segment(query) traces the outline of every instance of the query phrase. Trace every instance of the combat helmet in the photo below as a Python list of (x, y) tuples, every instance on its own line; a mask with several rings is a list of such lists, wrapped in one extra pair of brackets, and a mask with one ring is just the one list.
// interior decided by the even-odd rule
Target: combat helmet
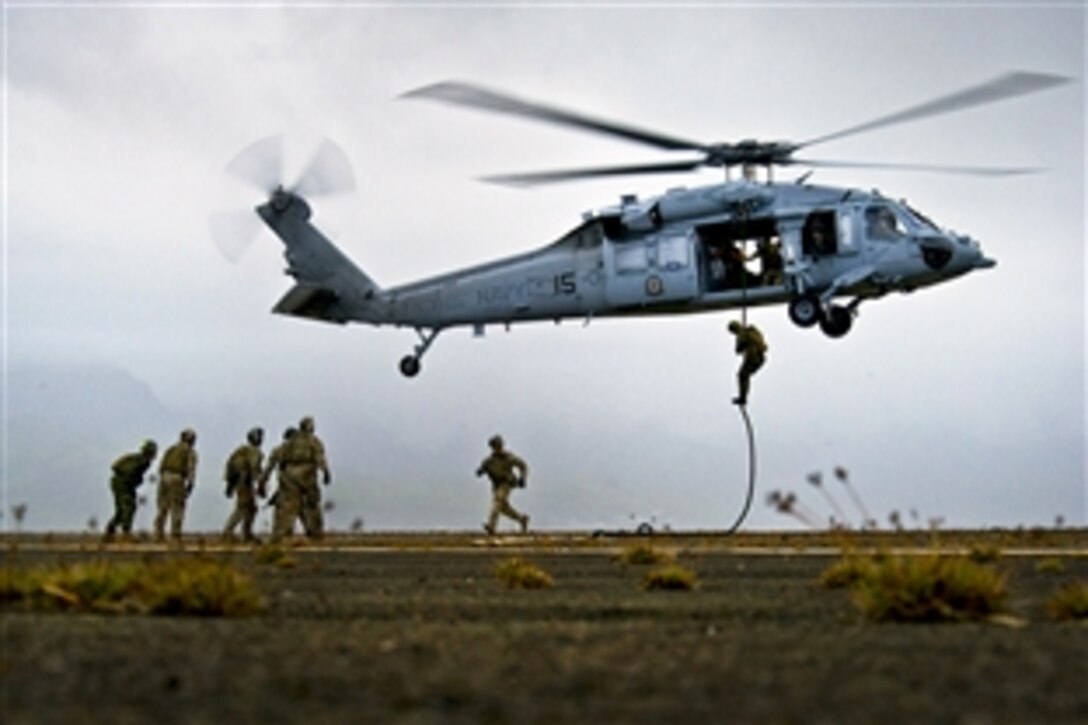
[(496, 434), (489, 439), (488, 443), (491, 448), (495, 450), (501, 450), (504, 445), (504, 441), (501, 435)]
[(153, 457), (157, 452), (157, 445), (155, 441), (150, 439), (145, 439), (141, 446), (141, 453)]
[(181, 433), (180, 437), (182, 441), (188, 444), (192, 445), (196, 440), (196, 434), (194, 430), (190, 428), (185, 428)]
[(304, 433), (311, 433), (315, 430), (314, 419), (310, 416), (306, 416), (301, 419), (299, 426), (300, 431)]
[(263, 440), (263, 429), (259, 427), (256, 427), (247, 432), (247, 439), (249, 443), (255, 446), (260, 446)]

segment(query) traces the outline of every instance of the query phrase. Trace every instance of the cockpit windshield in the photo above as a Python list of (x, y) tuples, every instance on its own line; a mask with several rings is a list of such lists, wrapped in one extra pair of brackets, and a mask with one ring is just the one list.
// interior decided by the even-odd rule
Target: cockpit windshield
[(908, 213), (912, 221), (916, 222), (918, 226), (932, 230), (941, 231), (938, 225), (920, 211), (903, 202), (903, 206)]
[(902, 222), (890, 206), (886, 205), (871, 205), (865, 209), (865, 221), (866, 235), (871, 239), (893, 241), (906, 235), (906, 231)]

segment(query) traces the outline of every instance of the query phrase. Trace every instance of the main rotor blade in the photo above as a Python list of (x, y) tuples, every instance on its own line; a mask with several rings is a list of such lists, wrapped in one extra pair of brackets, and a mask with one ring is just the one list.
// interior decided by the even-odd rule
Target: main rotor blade
[(798, 145), (798, 148), (813, 145), (879, 128), (942, 114), (949, 113), (1003, 100), (1053, 87), (1071, 81), (1067, 77), (1031, 72), (1012, 72), (989, 81), (883, 117), (838, 132), (815, 138)]
[(991, 177), (1019, 175), (1038, 173), (1044, 170), (1039, 168), (1015, 168), (956, 166), (903, 163), (828, 161), (800, 159), (792, 159), (792, 164), (817, 168), (857, 168), (944, 173)]
[(707, 150), (704, 144), (585, 115), (538, 103), (521, 100), (508, 95), (463, 82), (445, 81), (422, 87), (402, 94), (401, 98), (420, 98), (532, 119), (584, 130), (588, 130), (645, 144), (668, 150)]
[(582, 179), (643, 174), (689, 172), (705, 164), (703, 158), (685, 161), (650, 164), (549, 171), (498, 175), (485, 177), (481, 180), (510, 186), (523, 187)]
[(276, 135), (254, 142), (236, 155), (226, 166), (226, 171), (261, 190), (270, 195), (282, 181), (284, 161), (284, 144), (282, 135)]
[(294, 186), (294, 190), (302, 196), (326, 196), (349, 192), (355, 189), (355, 181), (351, 163), (342, 148), (327, 138), (323, 138), (320, 146)]

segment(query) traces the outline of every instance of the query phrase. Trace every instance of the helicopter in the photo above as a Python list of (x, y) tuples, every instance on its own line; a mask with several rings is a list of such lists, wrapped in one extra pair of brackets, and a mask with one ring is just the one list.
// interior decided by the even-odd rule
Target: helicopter
[[(813, 169), (848, 167), (941, 172), (981, 176), (1028, 174), (1039, 169), (831, 161), (795, 158), (797, 151), (851, 135), (1008, 99), (1060, 85), (1069, 78), (1021, 70), (806, 142), (701, 143), (534, 102), (468, 83), (449, 80), (420, 88), (401, 96), (509, 115), (598, 133), (671, 151), (697, 152), (692, 158), (645, 164), (533, 172), (484, 177), (488, 181), (519, 187), (582, 179), (693, 171), (707, 166), (725, 170), (724, 182), (692, 188), (674, 188), (654, 197), (621, 196), (619, 203), (583, 214), (579, 224), (545, 247), (394, 287), (382, 288), (313, 225), (309, 197), (352, 190), (355, 181), (346, 154), (327, 138), (294, 186), (282, 185), (282, 137), (263, 139), (240, 152), (226, 170), (261, 189), (268, 198), (254, 209), (259, 218), (285, 244), (286, 272), (296, 282), (272, 308), (275, 313), (340, 324), (352, 322), (413, 328), (420, 340), (399, 362), (400, 373), (410, 378), (420, 374), (423, 358), (441, 331), (470, 326), (481, 336), (487, 325), (635, 316), (687, 314), (784, 304), (791, 321), (801, 328), (817, 327), (830, 339), (848, 334), (861, 304), (893, 292), (910, 292), (995, 266), (976, 240), (941, 227), (907, 203), (873, 191), (808, 184)], [(234, 216), (212, 215), (212, 233), (224, 251), (237, 249)], [(804, 166), (810, 171), (789, 183), (773, 181), (774, 168)]]

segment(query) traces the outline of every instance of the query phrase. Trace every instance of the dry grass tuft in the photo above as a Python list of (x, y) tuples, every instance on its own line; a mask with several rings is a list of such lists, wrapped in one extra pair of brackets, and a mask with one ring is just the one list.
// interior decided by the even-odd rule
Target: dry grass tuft
[(676, 558), (672, 553), (656, 549), (648, 544), (637, 544), (625, 548), (619, 553), (617, 558), (624, 564), (634, 566), (659, 564), (672, 561)]
[(540, 589), (552, 587), (554, 583), (553, 577), (541, 568), (527, 562), (519, 557), (515, 557), (499, 562), (495, 568), (495, 576), (510, 589)]
[(266, 544), (254, 548), (254, 559), (259, 564), (268, 565), (286, 569), (297, 567), (298, 561), (277, 544)]
[(643, 581), (643, 589), (649, 591), (690, 591), (695, 589), (698, 583), (696, 573), (678, 564), (670, 564), (653, 570), (647, 573)]
[(1065, 565), (1061, 559), (1056, 557), (1049, 557), (1040, 560), (1035, 564), (1034, 568), (1037, 573), (1044, 574), (1060, 574), (1065, 572)]
[(984, 564), (995, 563), (1000, 560), (1002, 556), (1002, 552), (1000, 548), (994, 545), (986, 544), (975, 544), (969, 549), (968, 558), (975, 563)]
[(848, 555), (823, 570), (820, 579), (820, 583), (824, 588), (831, 589), (849, 588), (858, 584), (865, 576), (870, 575), (875, 565), (873, 558), (853, 555)]
[(0, 574), (0, 605), (20, 607), (32, 611), (59, 611), (156, 614), (170, 616), (244, 616), (258, 613), (264, 607), (249, 577), (231, 565), (201, 558), (138, 563), (116, 563), (97, 561), (50, 567), (6, 568)]
[(1081, 581), (1066, 585), (1059, 589), (1046, 603), (1046, 610), (1049, 617), (1057, 621), (1080, 620), (1088, 619), (1088, 582)]
[(877, 621), (923, 622), (980, 620), (1001, 612), (1006, 595), (1005, 576), (989, 566), (977, 563), (963, 557), (926, 556), (890, 556), (873, 562), (851, 587), (857, 604), (867, 618)]

